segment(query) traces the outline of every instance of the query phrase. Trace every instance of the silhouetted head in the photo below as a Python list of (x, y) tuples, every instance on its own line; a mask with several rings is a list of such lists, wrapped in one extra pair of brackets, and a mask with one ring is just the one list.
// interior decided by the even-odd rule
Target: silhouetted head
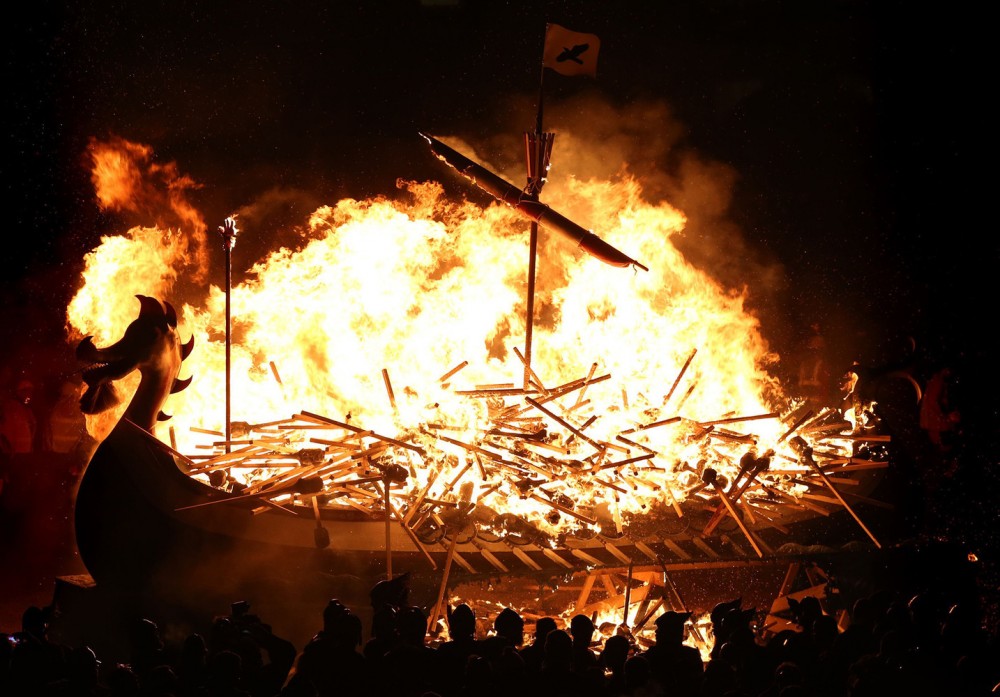
[(452, 609), (448, 606), (447, 615), (449, 631), (449, 635), (453, 640), (460, 637), (467, 638), (475, 635), (476, 621), (474, 612), (468, 604), (462, 603)]
[(324, 634), (339, 645), (347, 647), (355, 647), (361, 644), (362, 636), (362, 624), (359, 617), (337, 601), (331, 601), (327, 606), (324, 612)]
[(535, 622), (534, 642), (540, 645), (544, 645), (545, 637), (552, 631), (557, 630), (557, 624), (554, 618), (550, 617), (541, 617)]
[(421, 608), (414, 606), (407, 606), (399, 611), (397, 615), (397, 623), (401, 639), (405, 642), (412, 645), (423, 645), (427, 629), (427, 618)]
[(626, 687), (630, 692), (645, 685), (650, 680), (651, 670), (648, 660), (643, 655), (636, 655), (627, 659), (624, 666), (624, 672), (626, 683)]
[(691, 616), (692, 612), (683, 612), (669, 611), (662, 614), (655, 620), (656, 632), (656, 641), (659, 643), (682, 643), (684, 638), (685, 625)]
[(578, 644), (589, 645), (593, 637), (595, 629), (594, 623), (589, 616), (582, 614), (578, 614), (572, 617), (570, 624), (570, 632), (574, 642)]
[(603, 649), (600, 655), (600, 661), (603, 666), (615, 672), (622, 670), (629, 657), (630, 647), (629, 641), (624, 635), (616, 634), (610, 637), (605, 641)]
[(409, 585), (409, 573), (407, 572), (388, 580), (379, 581), (370, 591), (371, 604), (374, 609), (378, 609), (385, 604), (398, 608), (408, 605)]
[(568, 670), (572, 664), (573, 652), (573, 646), (572, 639), (566, 631), (557, 629), (547, 635), (544, 646), (543, 666), (550, 670)]
[(497, 616), (494, 622), (494, 629), (498, 635), (505, 638), (516, 647), (523, 643), (523, 635), (524, 621), (518, 613), (510, 608), (504, 608)]

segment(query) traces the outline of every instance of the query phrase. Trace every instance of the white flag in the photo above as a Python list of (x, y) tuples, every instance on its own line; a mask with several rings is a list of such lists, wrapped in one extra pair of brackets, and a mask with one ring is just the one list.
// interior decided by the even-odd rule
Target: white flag
[(543, 55), (543, 66), (567, 76), (585, 75), (596, 76), (597, 59), (601, 41), (596, 35), (574, 32), (558, 25), (549, 23), (546, 27), (545, 41)]

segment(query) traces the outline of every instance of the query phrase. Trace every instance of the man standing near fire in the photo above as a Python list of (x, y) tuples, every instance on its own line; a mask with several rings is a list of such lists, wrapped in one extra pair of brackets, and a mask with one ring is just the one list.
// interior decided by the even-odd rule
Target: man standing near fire
[(798, 378), (798, 385), (804, 397), (818, 405), (826, 405), (830, 397), (831, 375), (826, 353), (826, 341), (822, 334), (818, 323), (814, 323), (809, 326), (811, 332), (806, 341), (804, 353), (799, 363)]
[(32, 404), (35, 392), (34, 382), (27, 378), (21, 378), (17, 382), (13, 393), (5, 397), (0, 405), (0, 450), (6, 456), (26, 454), (34, 451), (37, 432), (37, 418)]

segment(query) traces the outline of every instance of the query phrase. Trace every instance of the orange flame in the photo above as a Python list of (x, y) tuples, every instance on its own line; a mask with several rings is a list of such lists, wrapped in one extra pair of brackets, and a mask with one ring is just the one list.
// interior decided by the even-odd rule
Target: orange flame
[[(281, 248), (252, 263), (233, 252), (234, 263), (250, 271), (232, 290), (231, 394), (233, 420), (258, 425), (307, 411), (359, 425), (389, 437), (418, 437), (435, 444), (435, 452), (420, 460), (410, 450), (400, 455), (414, 477), (410, 494), (434, 483), (427, 496), (450, 495), (444, 488), (472, 458), (469, 451), (418, 432), (429, 424), (442, 425), (455, 441), (473, 443), (492, 426), (489, 412), (509, 406), (457, 394), (485, 385), (521, 385), (525, 368), (519, 358), (525, 339), (527, 236), (523, 219), (507, 207), (450, 200), (437, 182), (400, 181), (397, 198), (347, 199), (316, 209), (305, 222), (301, 248)], [(677, 464), (704, 461), (730, 477), (748, 443), (773, 444), (787, 428), (776, 417), (739, 421), (737, 439), (705, 444), (704, 421), (765, 415), (790, 406), (776, 378), (766, 371), (777, 362), (741, 292), (723, 287), (684, 258), (671, 240), (685, 226), (685, 215), (668, 204), (647, 202), (639, 181), (625, 175), (617, 181), (575, 180), (551, 188), (551, 204), (573, 219), (579, 212), (606, 241), (646, 262), (648, 274), (609, 267), (543, 231), (540, 239), (531, 368), (545, 389), (590, 376), (611, 376), (551, 405), (585, 433), (552, 435), (544, 445), (525, 444), (528, 454), (554, 448), (598, 477), (603, 464), (653, 451), (657, 455), (606, 473), (614, 486), (578, 487), (571, 477), (553, 476), (546, 494), (565, 497), (591, 518), (621, 524), (623, 516), (682, 499), (699, 480), (696, 473)], [(205, 224), (183, 195), (196, 185), (170, 165), (155, 165), (148, 147), (120, 141), (92, 144), (95, 189), (102, 206), (142, 213), (159, 202), (179, 227), (139, 226), (107, 238), (87, 256), (82, 287), (67, 309), (70, 327), (101, 345), (116, 339), (135, 315), (135, 294), (163, 297), (177, 306), (182, 333), (195, 336), (195, 353), (184, 363), (193, 385), (169, 400), (170, 440), (162, 427), (157, 436), (187, 453), (204, 447), (205, 431), (225, 432), (225, 288), (205, 282)], [(511, 481), (475, 476), (478, 496), (487, 491), (506, 509), (554, 533), (576, 520), (554, 513), (555, 507), (514, 488)], [(529, 427), (561, 431), (542, 410), (528, 410), (522, 415)], [(587, 438), (613, 444), (603, 460), (593, 460)], [(253, 223), (243, 216), (241, 236), (253, 235)], [(681, 418), (657, 428), (642, 427), (676, 416)], [(615, 438), (629, 432), (638, 449)], [(309, 444), (309, 433), (299, 433), (299, 448)]]

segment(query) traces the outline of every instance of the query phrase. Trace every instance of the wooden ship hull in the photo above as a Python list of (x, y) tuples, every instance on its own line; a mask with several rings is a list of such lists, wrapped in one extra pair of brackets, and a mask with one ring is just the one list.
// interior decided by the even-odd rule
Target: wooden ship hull
[[(483, 506), (464, 494), (447, 494), (451, 501), (423, 500), (424, 494), (397, 497), (401, 508), (369, 491), (362, 506), (348, 496), (339, 500), (316, 473), (338, 464), (308, 464), (302, 451), (297, 476), (278, 477), (285, 483), (233, 491), (215, 487), (197, 476), (207, 471), (153, 436), (154, 423), (165, 418), (159, 410), (168, 394), (187, 387), (176, 375), (193, 342), (182, 345), (176, 331), (176, 316), (169, 304), (140, 295), (141, 312), (118, 343), (100, 350), (86, 338), (78, 348), (78, 357), (92, 365), (83, 372), (89, 388), (80, 403), (86, 414), (109, 409), (109, 383), (139, 369), (141, 381), (122, 418), (96, 449), (81, 479), (75, 502), (75, 530), (80, 557), (95, 582), (105, 588), (160, 597), (197, 594), (232, 598), (242, 587), (323, 588), (338, 580), (357, 579), (362, 587), (403, 572), (435, 579), (527, 576), (550, 578), (620, 572), (653, 574), (674, 569), (732, 567), (788, 561), (788, 557), (817, 551), (819, 544), (859, 542), (873, 549), (881, 544), (848, 501), (878, 503), (870, 496), (882, 478), (884, 462), (827, 456), (818, 464), (806, 442), (796, 437), (798, 468), (789, 476), (770, 469), (768, 454), (758, 459), (747, 453), (736, 481), (727, 483), (710, 466), (697, 471), (702, 482), (679, 501), (665, 491), (657, 500), (647, 500), (643, 513), (617, 518), (590, 518), (574, 508), (576, 502), (539, 495), (545, 490), (527, 476), (514, 484), (515, 495), (547, 504), (552, 517), (585, 525), (563, 525), (556, 536), (504, 508), (504, 498), (495, 491)], [(344, 494), (360, 481), (384, 494), (409, 476), (405, 468), (377, 460), (375, 445), (424, 451), (417, 446), (316, 415), (303, 414), (321, 423), (379, 439), (363, 452), (359, 463), (346, 465), (360, 479), (336, 481)], [(489, 449), (435, 435), (491, 462), (486, 467), (504, 464), (503, 456)], [(793, 497), (777, 485), (778, 478), (792, 476), (809, 491)], [(627, 497), (627, 488), (604, 481)], [(548, 414), (539, 401), (525, 400)]]
[[(742, 516), (739, 524), (728, 514), (709, 535), (700, 534), (718, 502), (698, 498), (654, 519), (635, 521), (620, 533), (566, 536), (555, 541), (518, 532), (499, 536), (474, 523), (451, 535), (449, 530), (414, 530), (396, 519), (349, 509), (315, 508), (304, 501), (260, 512), (261, 501), (225, 492), (191, 477), (186, 463), (148, 432), (123, 419), (99, 446), (84, 473), (76, 498), (75, 526), (80, 557), (97, 583), (126, 588), (224, 587), (259, 582), (281, 583), (350, 576), (365, 579), (385, 578), (389, 565), (395, 573), (440, 574), (448, 566), (452, 577), (528, 574), (554, 576), (634, 567), (648, 570), (721, 567), (773, 562), (820, 549), (809, 535), (818, 528), (874, 548), (873, 542), (842, 507), (782, 504), (769, 511), (769, 518)], [(860, 470), (852, 496), (865, 497), (881, 480), (880, 470)]]

